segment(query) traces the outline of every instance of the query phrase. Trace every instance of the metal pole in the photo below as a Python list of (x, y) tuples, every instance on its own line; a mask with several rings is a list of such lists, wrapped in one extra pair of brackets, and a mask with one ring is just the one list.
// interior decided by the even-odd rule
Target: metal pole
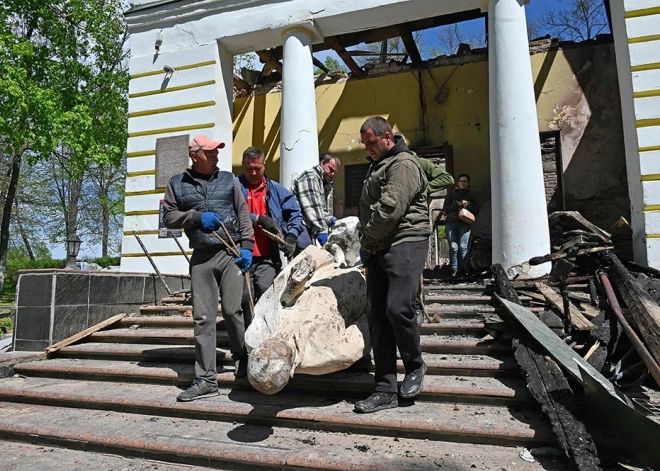
[(137, 231), (134, 231), (134, 235), (148, 259), (156, 273), (165, 287), (169, 295), (172, 296), (174, 294), (169, 287), (166, 282), (146, 248), (137, 233)]
[(190, 258), (187, 254), (175, 235), (170, 231), (168, 231), (168, 233), (175, 241), (180, 250), (185, 257), (188, 263), (190, 264)]
[(660, 367), (645, 346), (624, 316), (613, 289), (608, 276), (606, 273), (600, 273), (600, 277), (607, 296), (608, 301), (617, 319), (637, 352), (648, 368), (658, 385), (660, 385)]

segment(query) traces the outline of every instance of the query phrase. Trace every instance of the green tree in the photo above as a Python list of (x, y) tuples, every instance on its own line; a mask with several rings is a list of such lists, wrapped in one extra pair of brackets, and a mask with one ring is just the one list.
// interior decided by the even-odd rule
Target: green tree
[[(9, 180), (4, 194), (2, 222), (0, 226), (0, 289), (4, 278), (9, 238), (10, 222), (22, 161), (26, 156), (30, 162), (51, 158), (56, 150), (71, 159), (74, 179), (78, 180), (91, 162), (119, 165), (126, 140), (126, 95), (128, 83), (125, 42), (127, 34), (120, 0), (4, 0), (0, 5), (0, 145), (7, 160)], [(73, 231), (74, 221), (66, 220), (67, 235)]]
[(349, 73), (347, 67), (342, 64), (337, 60), (330, 56), (327, 56), (324, 62), (325, 67), (330, 71), (332, 72), (336, 71), (340, 71), (345, 73)]

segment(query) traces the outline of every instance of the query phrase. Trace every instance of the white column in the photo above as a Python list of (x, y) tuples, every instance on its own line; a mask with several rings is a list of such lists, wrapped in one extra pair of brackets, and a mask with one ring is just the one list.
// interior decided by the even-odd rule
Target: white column
[[(525, 0), (490, 0), (488, 11), (489, 15), (489, 71), (490, 149), (492, 198), (493, 263), (501, 263), (506, 270), (528, 261), (531, 257), (544, 255), (550, 252), (549, 229), (547, 215), (536, 106), (528, 43), (526, 18), (524, 8)], [(537, 277), (549, 273), (551, 266), (547, 263), (522, 272), (520, 276), (526, 278)]]
[(314, 77), (311, 46), (314, 34), (309, 30), (299, 27), (294, 27), (284, 31), (283, 35), (284, 41), (283, 51), (281, 136), (280, 151), (280, 181), (283, 186), (290, 188), (294, 177), (317, 164), (319, 156)]
[(218, 54), (217, 58), (218, 66), (216, 66), (215, 109), (215, 125), (213, 135), (215, 139), (225, 143), (225, 147), (220, 151), (218, 165), (221, 170), (232, 172), (233, 110), (233, 55), (226, 50), (219, 42), (218, 45)]

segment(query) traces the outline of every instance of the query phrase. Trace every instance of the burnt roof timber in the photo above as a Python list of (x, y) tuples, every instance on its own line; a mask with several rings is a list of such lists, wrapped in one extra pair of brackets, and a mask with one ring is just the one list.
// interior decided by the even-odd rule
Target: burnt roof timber
[(414, 39), (413, 34), (407, 24), (402, 24), (399, 28), (401, 38), (404, 44), (406, 50), (410, 56), (413, 65), (418, 66), (422, 65), (423, 61), (419, 50)]
[(337, 53), (345, 64), (349, 69), (351, 71), (351, 75), (355, 78), (359, 78), (364, 77), (364, 72), (355, 61), (348, 51), (346, 51), (345, 47), (336, 36), (331, 37), (326, 37), (326, 42), (328, 42)]
[[(378, 42), (400, 36), (399, 28), (404, 25), (413, 33), (419, 31), (440, 26), (443, 26), (479, 18), (485, 18), (486, 15), (478, 9), (474, 9), (451, 14), (402, 23), (395, 25), (351, 33), (347, 33), (335, 36), (344, 48), (351, 47), (363, 43), (369, 43)], [(328, 40), (328, 36), (324, 42), (312, 45), (312, 52), (316, 53), (334, 48), (332, 44)], [(282, 45), (269, 50), (275, 58), (282, 58)]]

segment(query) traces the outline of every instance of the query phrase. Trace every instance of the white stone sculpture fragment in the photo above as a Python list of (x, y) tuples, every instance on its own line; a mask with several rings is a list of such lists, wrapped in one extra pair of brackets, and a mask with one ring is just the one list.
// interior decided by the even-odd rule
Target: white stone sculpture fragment
[(321, 375), (345, 369), (363, 357), (371, 348), (365, 312), (366, 294), (366, 280), (360, 268), (341, 268), (334, 263), (331, 255), (324, 250), (311, 245), (293, 260), (276, 278), (273, 285), (256, 304), (254, 318), (245, 335), (246, 344), (249, 352), (248, 379), (254, 388), (266, 394), (275, 394), (285, 386), (294, 373)]
[(357, 227), (359, 220), (355, 215), (338, 220), (332, 227), (325, 248), (333, 255), (335, 263), (339, 265), (353, 266), (360, 261), (359, 252), (360, 247), (359, 238)]

